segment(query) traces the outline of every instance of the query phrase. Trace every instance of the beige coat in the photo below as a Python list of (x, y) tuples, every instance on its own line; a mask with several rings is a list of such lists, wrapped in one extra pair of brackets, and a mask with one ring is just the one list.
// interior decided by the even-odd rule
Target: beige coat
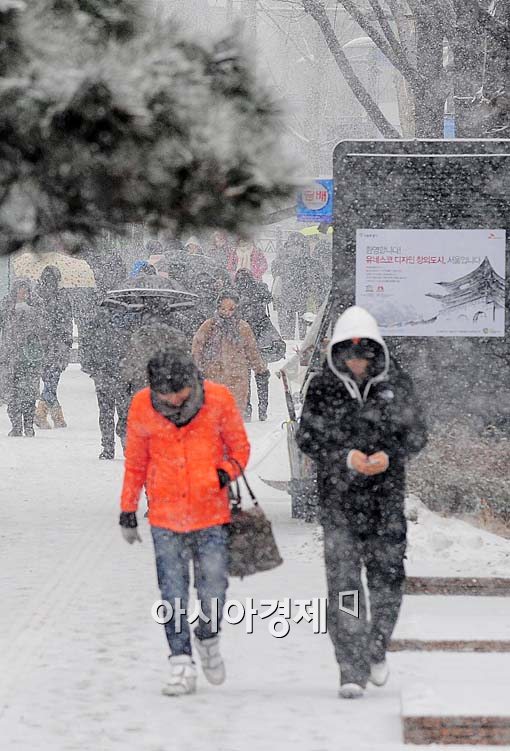
[(254, 334), (248, 323), (244, 321), (239, 321), (239, 343), (234, 342), (221, 331), (215, 319), (209, 319), (203, 323), (197, 332), (193, 340), (192, 353), (197, 365), (207, 379), (227, 386), (233, 394), (241, 412), (245, 411), (248, 401), (250, 378), (252, 369), (257, 375), (267, 372), (267, 365), (260, 354)]

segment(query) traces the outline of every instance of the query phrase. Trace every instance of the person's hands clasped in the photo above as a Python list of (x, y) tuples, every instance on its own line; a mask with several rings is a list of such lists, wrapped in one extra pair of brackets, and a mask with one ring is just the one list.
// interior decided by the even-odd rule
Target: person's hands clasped
[(387, 471), (389, 464), (389, 457), (384, 451), (380, 451), (375, 453), (368, 457), (368, 466), (370, 471), (367, 473), (370, 475), (374, 475), (381, 474)]
[(352, 450), (349, 454), (348, 464), (350, 469), (366, 476), (373, 476), (384, 473), (389, 468), (389, 459), (386, 453), (382, 451), (377, 452), (369, 456), (358, 450)]

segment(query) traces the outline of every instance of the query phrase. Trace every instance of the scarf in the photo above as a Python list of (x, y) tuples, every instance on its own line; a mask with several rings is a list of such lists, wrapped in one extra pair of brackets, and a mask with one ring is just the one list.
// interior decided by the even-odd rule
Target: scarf
[(228, 340), (236, 345), (241, 344), (241, 338), (239, 329), (240, 319), (237, 314), (229, 318), (222, 317), (217, 311), (214, 316), (215, 326), (215, 330), (218, 332)]
[(198, 378), (193, 385), (191, 394), (187, 400), (179, 407), (175, 407), (162, 401), (155, 392), (151, 390), (151, 399), (153, 408), (171, 422), (178, 428), (182, 427), (190, 423), (198, 413), (204, 404), (204, 393), (203, 378)]
[(248, 243), (241, 243), (237, 249), (238, 263), (237, 270), (244, 269), (251, 270), (251, 265), (252, 245)]

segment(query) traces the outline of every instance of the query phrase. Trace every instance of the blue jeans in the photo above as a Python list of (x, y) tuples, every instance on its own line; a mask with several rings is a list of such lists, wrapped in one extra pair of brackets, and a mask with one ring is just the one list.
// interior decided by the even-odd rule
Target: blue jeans
[[(167, 600), (174, 608), (176, 598), (180, 599), (181, 608), (188, 612), (188, 606), (190, 579), (190, 561), (194, 563), (194, 583), (204, 616), (211, 619), (212, 607), (212, 598), (218, 598), (218, 631), (226, 598), (226, 592), (228, 585), (228, 551), (227, 546), (228, 530), (225, 525), (206, 528), (186, 533), (180, 533), (164, 528), (151, 526), (155, 552), (158, 581), (162, 600)], [(171, 655), (192, 655), (190, 632), (190, 626), (185, 614), (181, 619), (179, 630), (174, 617), (164, 625)], [(207, 623), (201, 618), (195, 630), (195, 636), (201, 640), (216, 636), (212, 622)]]
[(63, 371), (60, 367), (52, 366), (45, 366), (43, 369), (41, 377), (42, 377), (44, 387), (42, 393), (41, 398), (47, 403), (49, 407), (53, 407), (59, 404), (57, 396), (57, 390), (60, 378)]

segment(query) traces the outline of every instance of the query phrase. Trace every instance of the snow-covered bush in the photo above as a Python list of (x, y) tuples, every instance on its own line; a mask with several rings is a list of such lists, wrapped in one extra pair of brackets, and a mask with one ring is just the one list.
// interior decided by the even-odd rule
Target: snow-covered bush
[(508, 471), (510, 460), (510, 442), (508, 432), (489, 425), (481, 433), (474, 421), (466, 417), (459, 418), (435, 424), (432, 428), (428, 445), (422, 453), (411, 462), (409, 474), (409, 487), (430, 509), (447, 514), (477, 514), (486, 509), (505, 523), (510, 524), (510, 477)]
[(93, 239), (104, 229), (118, 229), (128, 222), (145, 223), (150, 229), (191, 230), (215, 226), (236, 232), (257, 221), (267, 202), (289, 195), (291, 181), (288, 169), (279, 152), (279, 114), (268, 92), (255, 81), (249, 62), (232, 36), (219, 42), (190, 39), (171, 23), (156, 23), (143, 15), (143, 0), (0, 0), (0, 252), (11, 252), (25, 244), (60, 232)]

